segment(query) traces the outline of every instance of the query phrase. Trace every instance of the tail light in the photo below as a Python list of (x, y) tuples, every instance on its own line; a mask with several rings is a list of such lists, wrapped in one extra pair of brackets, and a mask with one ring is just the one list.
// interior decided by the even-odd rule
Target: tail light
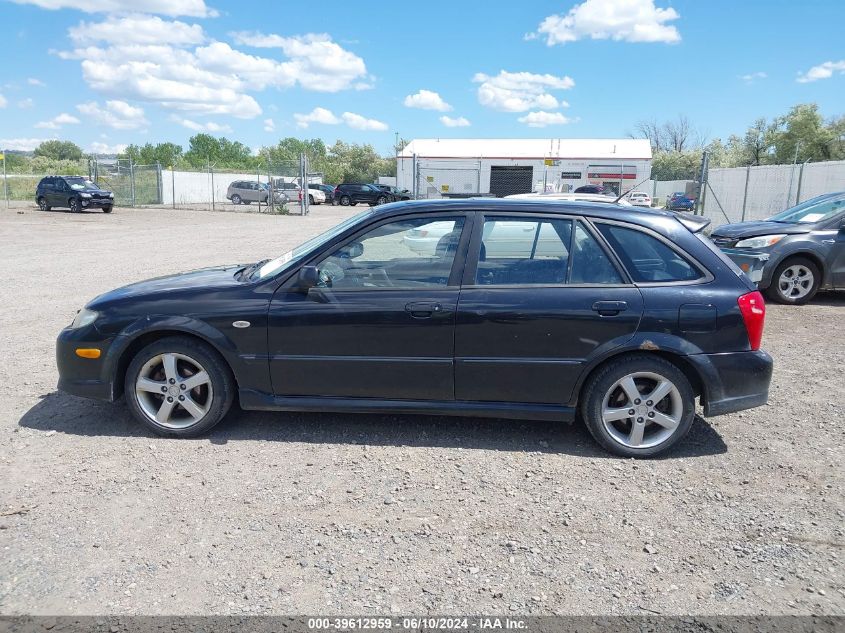
[(761, 343), (763, 333), (765, 317), (765, 303), (762, 294), (758, 291), (754, 291), (743, 295), (738, 298), (738, 303), (744, 322), (746, 328), (750, 346), (752, 350), (759, 350)]
[(303, 193), (301, 189), (300, 189), (298, 193), (298, 201), (301, 202), (302, 202), (303, 198)]

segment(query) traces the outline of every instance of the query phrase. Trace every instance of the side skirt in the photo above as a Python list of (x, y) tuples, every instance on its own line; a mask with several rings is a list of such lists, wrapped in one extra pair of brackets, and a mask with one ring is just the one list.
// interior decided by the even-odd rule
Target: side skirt
[(346, 413), (404, 413), (409, 414), (499, 418), (512, 419), (558, 421), (572, 422), (575, 417), (576, 408), (562, 405), (524, 403), (506, 403), (459, 401), (388, 400), (361, 398), (319, 397), (301, 396), (277, 396), (253, 390), (241, 389), (239, 395), (241, 407), (246, 410), (287, 411), (304, 411)]

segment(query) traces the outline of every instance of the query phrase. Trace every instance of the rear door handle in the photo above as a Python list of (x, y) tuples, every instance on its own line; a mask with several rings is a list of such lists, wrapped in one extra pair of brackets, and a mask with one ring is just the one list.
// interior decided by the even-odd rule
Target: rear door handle
[(832, 239), (826, 239), (821, 241), (823, 242), (821, 243), (828, 244), (835, 244), (836, 242), (836, 240)]
[(592, 310), (603, 316), (614, 316), (627, 309), (627, 302), (623, 301), (597, 301), (592, 306)]
[(443, 311), (442, 305), (440, 303), (424, 302), (413, 302), (406, 304), (405, 309), (413, 318), (421, 319), (430, 318), (434, 315)]

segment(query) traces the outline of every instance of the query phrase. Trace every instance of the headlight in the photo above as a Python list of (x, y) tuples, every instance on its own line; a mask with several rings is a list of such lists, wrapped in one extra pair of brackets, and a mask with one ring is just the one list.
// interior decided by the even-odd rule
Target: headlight
[(92, 194), (82, 193), (81, 192), (80, 197), (84, 199), (89, 199), (93, 196), (90, 195)]
[(84, 327), (91, 324), (98, 318), (99, 314), (95, 311), (84, 308), (78, 312), (69, 328), (72, 329), (76, 329)]
[(780, 234), (776, 235), (769, 235), (751, 238), (739, 241), (735, 246), (737, 248), (767, 248), (772, 246), (787, 236), (786, 234)]
[(111, 191), (108, 195), (109, 198), (114, 198), (114, 195)]

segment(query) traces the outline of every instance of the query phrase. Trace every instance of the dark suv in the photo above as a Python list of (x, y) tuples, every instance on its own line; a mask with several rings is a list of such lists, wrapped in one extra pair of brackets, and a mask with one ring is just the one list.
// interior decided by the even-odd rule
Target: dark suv
[[(470, 199), (401, 202), (361, 212), (280, 257), (248, 265), (220, 266), (137, 283), (102, 295), (87, 304), (58, 338), (59, 389), (77, 395), (113, 401), (123, 395), (136, 418), (159, 435), (196, 436), (220, 423), (236, 397), (243, 409), (418, 414), (574, 421), (581, 418), (601, 446), (622, 456), (645, 457), (662, 453), (681, 440), (694, 422), (697, 398), (709, 417), (766, 404), (773, 359), (760, 349), (765, 311), (763, 300), (751, 281), (699, 231), (706, 224), (663, 211), (644, 211), (616, 205), (533, 200)], [(439, 236), (433, 250), (414, 251), (407, 242), (434, 232)]]
[(67, 208), (74, 212), (78, 212), (91, 208), (99, 208), (106, 213), (112, 213), (114, 201), (114, 195), (111, 191), (103, 190), (91, 180), (82, 176), (49, 176), (44, 178), (38, 183), (36, 191), (36, 201), (41, 211), (49, 211), (53, 208)]
[(374, 185), (368, 184), (362, 184), (344, 183), (338, 185), (335, 189), (332, 203), (344, 206), (355, 205), (359, 203), (366, 203), (373, 206), (395, 201), (397, 199), (389, 192), (383, 191)]

